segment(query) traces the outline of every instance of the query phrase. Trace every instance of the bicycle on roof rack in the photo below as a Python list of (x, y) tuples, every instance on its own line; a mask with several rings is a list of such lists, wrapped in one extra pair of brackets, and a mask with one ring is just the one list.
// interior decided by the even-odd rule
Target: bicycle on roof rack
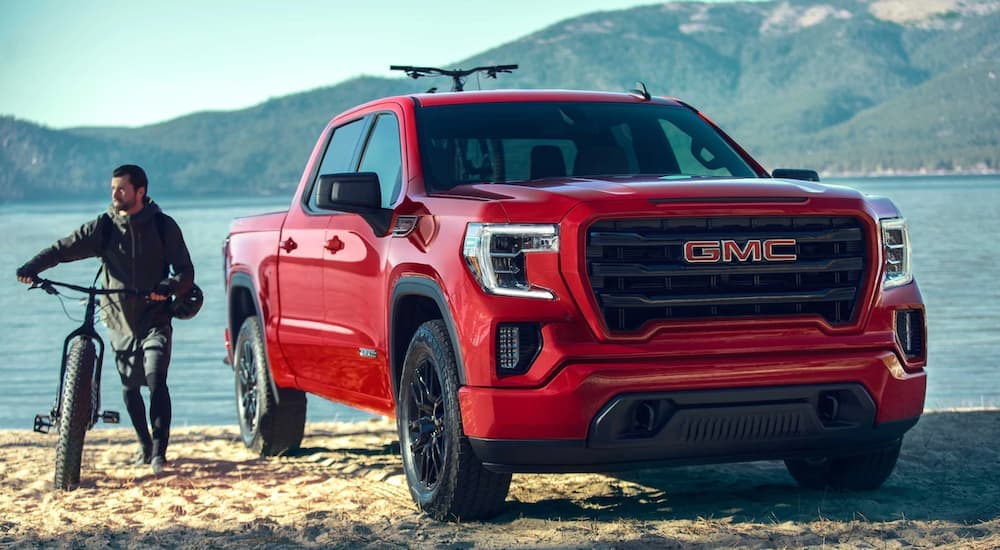
[[(402, 65), (391, 65), (389, 70), (397, 70), (406, 72), (406, 75), (414, 79), (427, 76), (447, 76), (452, 78), (453, 82), (453, 86), (451, 91), (456, 92), (464, 91), (465, 78), (470, 75), (479, 72), (484, 73), (486, 77), (496, 79), (498, 73), (511, 73), (518, 68), (518, 64), (510, 64), (506, 65), (501, 65), (481, 66), (470, 69), (442, 69), (434, 67), (422, 67)], [(436, 90), (433, 87), (431, 91)]]
[(54, 426), (58, 433), (55, 464), (55, 490), (70, 490), (79, 485), (83, 446), (86, 433), (99, 420), (116, 425), (121, 417), (117, 411), (101, 410), (100, 387), (105, 343), (95, 329), (96, 297), (106, 295), (119, 294), (148, 295), (133, 289), (105, 289), (94, 287), (86, 287), (40, 278), (36, 278), (28, 290), (40, 288), (50, 295), (61, 295), (56, 286), (87, 294), (87, 300), (83, 323), (66, 337), (63, 348), (59, 382), (56, 398), (49, 415), (37, 414), (34, 419), (34, 432), (48, 433)]

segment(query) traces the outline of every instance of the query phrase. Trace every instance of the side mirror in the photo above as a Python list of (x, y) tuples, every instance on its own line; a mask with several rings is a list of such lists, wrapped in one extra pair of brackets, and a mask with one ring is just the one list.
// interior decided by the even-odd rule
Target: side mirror
[(814, 170), (802, 169), (779, 169), (781, 168), (773, 170), (772, 175), (773, 178), (779, 178), (800, 180), (818, 182), (820, 181), (818, 172)]
[(383, 237), (389, 234), (394, 210), (381, 208), (381, 190), (378, 174), (371, 172), (322, 174), (317, 184), (316, 205), (319, 209), (358, 214), (370, 225), (376, 236)]
[(371, 172), (324, 174), (320, 176), (316, 191), (317, 195), (316, 206), (322, 209), (353, 212), (361, 212), (381, 208), (381, 193), (378, 174)]

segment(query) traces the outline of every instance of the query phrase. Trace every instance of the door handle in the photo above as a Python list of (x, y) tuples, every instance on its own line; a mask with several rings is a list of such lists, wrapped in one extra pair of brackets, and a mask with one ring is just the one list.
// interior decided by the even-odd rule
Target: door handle
[(343, 249), (345, 245), (337, 236), (333, 236), (326, 242), (325, 247), (330, 253), (335, 253)]
[(290, 237), (284, 241), (280, 243), (279, 247), (286, 251), (286, 252), (290, 252), (294, 250), (298, 247), (297, 243)]

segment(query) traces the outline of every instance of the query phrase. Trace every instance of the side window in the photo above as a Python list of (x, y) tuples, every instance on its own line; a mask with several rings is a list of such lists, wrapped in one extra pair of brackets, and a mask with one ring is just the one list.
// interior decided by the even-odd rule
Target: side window
[[(354, 168), (351, 163), (359, 139), (364, 128), (363, 118), (336, 128), (325, 153), (316, 177), (317, 181), (319, 175), (346, 172), (353, 172)], [(314, 191), (309, 198), (310, 206), (315, 207), (316, 199)]]
[(364, 152), (358, 171), (363, 172), (374, 172), (378, 174), (382, 196), (382, 208), (389, 208), (397, 199), (401, 191), (402, 175), (401, 151), (398, 122), (394, 114), (381, 114), (377, 118)]

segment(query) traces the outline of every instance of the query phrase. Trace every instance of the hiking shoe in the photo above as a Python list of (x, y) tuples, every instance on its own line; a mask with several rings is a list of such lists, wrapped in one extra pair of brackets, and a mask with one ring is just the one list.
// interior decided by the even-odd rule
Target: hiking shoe
[(154, 475), (160, 475), (164, 471), (165, 461), (164, 457), (160, 456), (156, 456), (151, 459), (150, 464), (152, 471)]
[(150, 464), (151, 460), (151, 452), (148, 450), (140, 446), (135, 455), (131, 461), (130, 464), (134, 466), (141, 466)]

